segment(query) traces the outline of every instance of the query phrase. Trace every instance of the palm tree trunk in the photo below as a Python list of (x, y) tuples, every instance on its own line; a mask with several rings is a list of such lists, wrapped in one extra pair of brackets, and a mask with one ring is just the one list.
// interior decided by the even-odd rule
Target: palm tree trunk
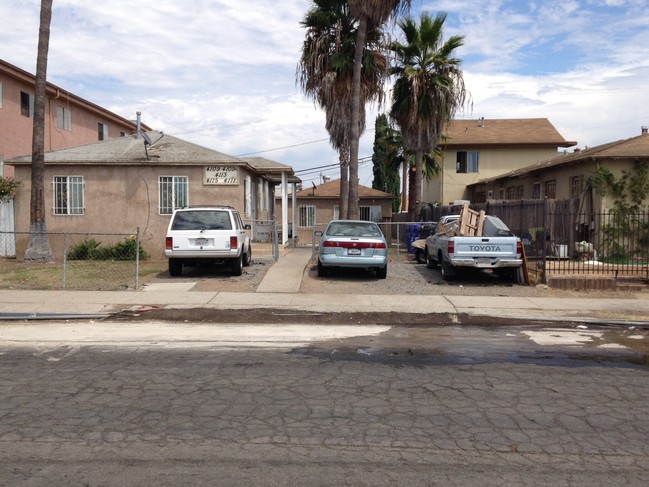
[(409, 187), (408, 198), (408, 209), (409, 217), (410, 221), (415, 221), (415, 214), (414, 214), (416, 206), (416, 193), (415, 189), (416, 183), (416, 178), (415, 167), (409, 166), (408, 175), (408, 183)]
[(53, 257), (46, 232), (44, 192), (44, 151), (46, 84), (46, 76), (48, 56), (52, 7), (53, 0), (41, 0), (39, 35), (35, 81), (35, 91), (32, 146), (31, 180), (30, 217), (30, 238), (25, 253), (25, 260), (51, 261)]
[(349, 214), (348, 210), (349, 186), (349, 149), (344, 149), (339, 152), (340, 168), (340, 184), (339, 207), (339, 219), (348, 219)]
[(365, 48), (366, 35), (368, 23), (368, 19), (366, 15), (361, 15), (358, 29), (355, 50), (352, 85), (352, 99), (350, 137), (349, 198), (349, 219), (359, 219), (359, 195), (358, 158), (360, 134), (360, 126), (359, 122), (360, 112), (360, 92), (362, 61), (363, 52)]

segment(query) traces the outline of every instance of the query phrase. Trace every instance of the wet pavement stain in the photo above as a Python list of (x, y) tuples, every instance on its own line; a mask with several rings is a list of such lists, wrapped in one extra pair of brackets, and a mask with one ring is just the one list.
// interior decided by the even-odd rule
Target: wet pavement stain
[(505, 363), (573, 367), (585, 367), (589, 366), (645, 368), (649, 367), (649, 331), (620, 327), (581, 327), (534, 326), (506, 327), (456, 326), (426, 327), (394, 327), (378, 336), (356, 337), (333, 341), (317, 342), (310, 346), (294, 349), (293, 353), (322, 359), (338, 361), (356, 361), (397, 366), (416, 366), (500, 364)]

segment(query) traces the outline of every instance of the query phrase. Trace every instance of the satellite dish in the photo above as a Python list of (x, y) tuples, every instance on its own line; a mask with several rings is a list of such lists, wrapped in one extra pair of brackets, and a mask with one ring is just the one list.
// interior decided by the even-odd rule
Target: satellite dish
[(152, 145), (152, 142), (150, 138), (145, 132), (141, 131), (140, 130), (140, 134), (144, 140), (145, 145)]

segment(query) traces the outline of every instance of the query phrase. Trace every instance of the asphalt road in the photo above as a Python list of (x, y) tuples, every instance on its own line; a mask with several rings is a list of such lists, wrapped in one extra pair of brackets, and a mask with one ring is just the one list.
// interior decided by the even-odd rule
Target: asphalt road
[(3, 325), (0, 347), (0, 486), (37, 486), (320, 485), (551, 485), (555, 486), (646, 485), (649, 481), (649, 416), (649, 368), (646, 361), (646, 331), (629, 329), (555, 328), (533, 326), (505, 327), (428, 327), (277, 325), (262, 327), (129, 322), (112, 324), (42, 323)]

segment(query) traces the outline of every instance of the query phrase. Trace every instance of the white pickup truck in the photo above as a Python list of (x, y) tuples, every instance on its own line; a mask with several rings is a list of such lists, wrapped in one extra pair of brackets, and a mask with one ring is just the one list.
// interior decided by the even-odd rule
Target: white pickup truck
[(459, 268), (490, 269), (497, 274), (518, 281), (518, 272), (523, 263), (522, 256), (522, 243), (498, 217), (486, 215), (481, 236), (454, 236), (453, 225), (459, 223), (460, 215), (443, 216), (438, 222), (436, 229), (426, 240), (425, 252), (427, 267), (431, 269), (441, 265), (442, 277), (446, 280), (453, 278)]

